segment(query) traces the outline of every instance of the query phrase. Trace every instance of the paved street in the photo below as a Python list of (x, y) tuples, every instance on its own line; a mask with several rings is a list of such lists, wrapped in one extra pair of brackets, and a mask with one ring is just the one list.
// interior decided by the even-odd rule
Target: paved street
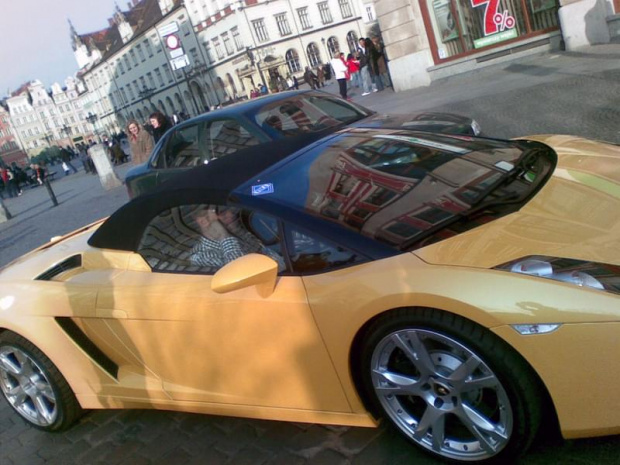
[[(390, 430), (336, 427), (215, 417), (157, 411), (117, 411), (91, 412), (67, 433), (46, 434), (25, 425), (4, 401), (0, 399), (0, 465), (75, 464), (137, 465), (146, 464), (271, 464), (342, 464), (371, 465), (413, 463), (422, 465), (440, 463), (419, 452)], [(573, 134), (620, 143), (620, 43), (588, 48), (578, 52), (541, 55), (440, 81), (427, 88), (396, 94), (389, 90), (364, 97), (354, 95), (354, 100), (378, 111), (399, 113), (426, 110), (455, 112), (476, 117), (488, 136), (513, 137), (536, 133), (558, 133)], [(15, 218), (0, 225), (0, 266), (54, 237), (106, 216), (128, 200), (124, 186), (105, 192), (96, 177), (81, 171), (77, 174), (58, 178), (51, 183), (60, 204), (54, 208), (43, 186), (28, 190), (20, 197), (4, 201)], [(536, 446), (521, 463), (531, 465), (555, 463), (581, 465), (620, 464), (620, 436), (573, 441), (546, 440)], [(121, 165), (117, 174), (122, 179), (129, 165)], [(336, 93), (337, 85), (333, 82), (325, 90)]]

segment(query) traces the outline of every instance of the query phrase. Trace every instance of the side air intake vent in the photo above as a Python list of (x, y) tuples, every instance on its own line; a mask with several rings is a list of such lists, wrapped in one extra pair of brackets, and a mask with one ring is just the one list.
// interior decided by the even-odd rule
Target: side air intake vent
[(76, 324), (71, 318), (63, 317), (56, 317), (55, 320), (65, 332), (90, 358), (109, 374), (116, 379), (118, 378), (118, 365), (113, 361), (94, 344), (88, 337)]
[(81, 267), (82, 263), (82, 259), (81, 255), (75, 255), (70, 257), (62, 262), (54, 266), (35, 278), (35, 280), (41, 280), (48, 281), (61, 274), (62, 273), (75, 268)]

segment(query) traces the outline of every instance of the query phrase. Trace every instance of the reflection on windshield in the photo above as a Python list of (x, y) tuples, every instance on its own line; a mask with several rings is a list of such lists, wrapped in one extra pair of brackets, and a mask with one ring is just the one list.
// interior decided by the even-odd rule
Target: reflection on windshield
[(296, 207), (357, 230), (363, 234), (399, 248), (408, 248), (431, 234), (435, 240), (453, 235), (485, 222), (491, 221), (513, 210), (515, 202), (523, 201), (549, 171), (553, 160), (553, 152), (540, 143), (524, 151), (524, 143), (480, 140), (464, 140), (431, 134), (417, 137), (402, 136), (395, 130), (389, 138), (369, 131), (359, 130), (345, 137), (338, 138), (308, 163), (308, 158), (303, 158), (305, 166), (297, 166), (308, 184), (306, 189), (296, 185), (297, 193), (282, 188), (276, 194), (285, 204), (298, 203)]
[(332, 97), (311, 95), (300, 95), (266, 105), (255, 115), (256, 123), (268, 132), (274, 132), (281, 136), (297, 135), (333, 129), (355, 122), (369, 115), (361, 109), (347, 102)]

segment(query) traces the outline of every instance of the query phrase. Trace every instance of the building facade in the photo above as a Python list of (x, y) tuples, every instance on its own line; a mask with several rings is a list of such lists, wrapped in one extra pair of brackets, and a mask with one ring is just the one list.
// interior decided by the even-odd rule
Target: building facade
[(117, 8), (106, 29), (81, 35), (70, 24), (74, 54), (80, 70), (78, 76), (84, 83), (88, 91), (82, 98), (82, 108), (98, 134), (118, 132), (132, 118), (144, 123), (152, 111), (158, 110), (168, 115), (184, 113), (191, 116), (199, 114), (211, 108), (249, 97), (251, 90), (262, 84), (275, 89), (276, 78), (289, 75), (301, 78), (306, 67), (315, 68), (327, 62), (336, 50), (348, 53), (356, 49), (358, 38), (366, 36), (369, 27), (375, 23), (360, 0), (329, 0), (309, 3), (301, 0), (245, 0), (241, 1), (211, 0), (134, 0), (128, 12)]
[(619, 0), (553, 0), (373, 0), (388, 57), (390, 71), (396, 91), (427, 85), (434, 80), (508, 60), (530, 53), (565, 48), (571, 50), (587, 45), (609, 42), (611, 37), (620, 34)]
[(0, 165), (10, 166), (14, 162), (23, 167), (27, 163), (28, 159), (27, 155), (22, 149), (15, 136), (12, 126), (9, 113), (4, 105), (0, 105)]

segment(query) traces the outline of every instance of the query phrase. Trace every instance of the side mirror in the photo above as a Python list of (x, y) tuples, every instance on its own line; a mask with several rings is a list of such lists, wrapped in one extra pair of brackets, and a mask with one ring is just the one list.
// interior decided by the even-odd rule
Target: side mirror
[(216, 272), (212, 280), (211, 287), (214, 292), (219, 293), (224, 293), (252, 286), (257, 286), (260, 297), (267, 297), (272, 294), (276, 284), (278, 268), (276, 261), (266, 255), (256, 254), (248, 254), (229, 263)]

